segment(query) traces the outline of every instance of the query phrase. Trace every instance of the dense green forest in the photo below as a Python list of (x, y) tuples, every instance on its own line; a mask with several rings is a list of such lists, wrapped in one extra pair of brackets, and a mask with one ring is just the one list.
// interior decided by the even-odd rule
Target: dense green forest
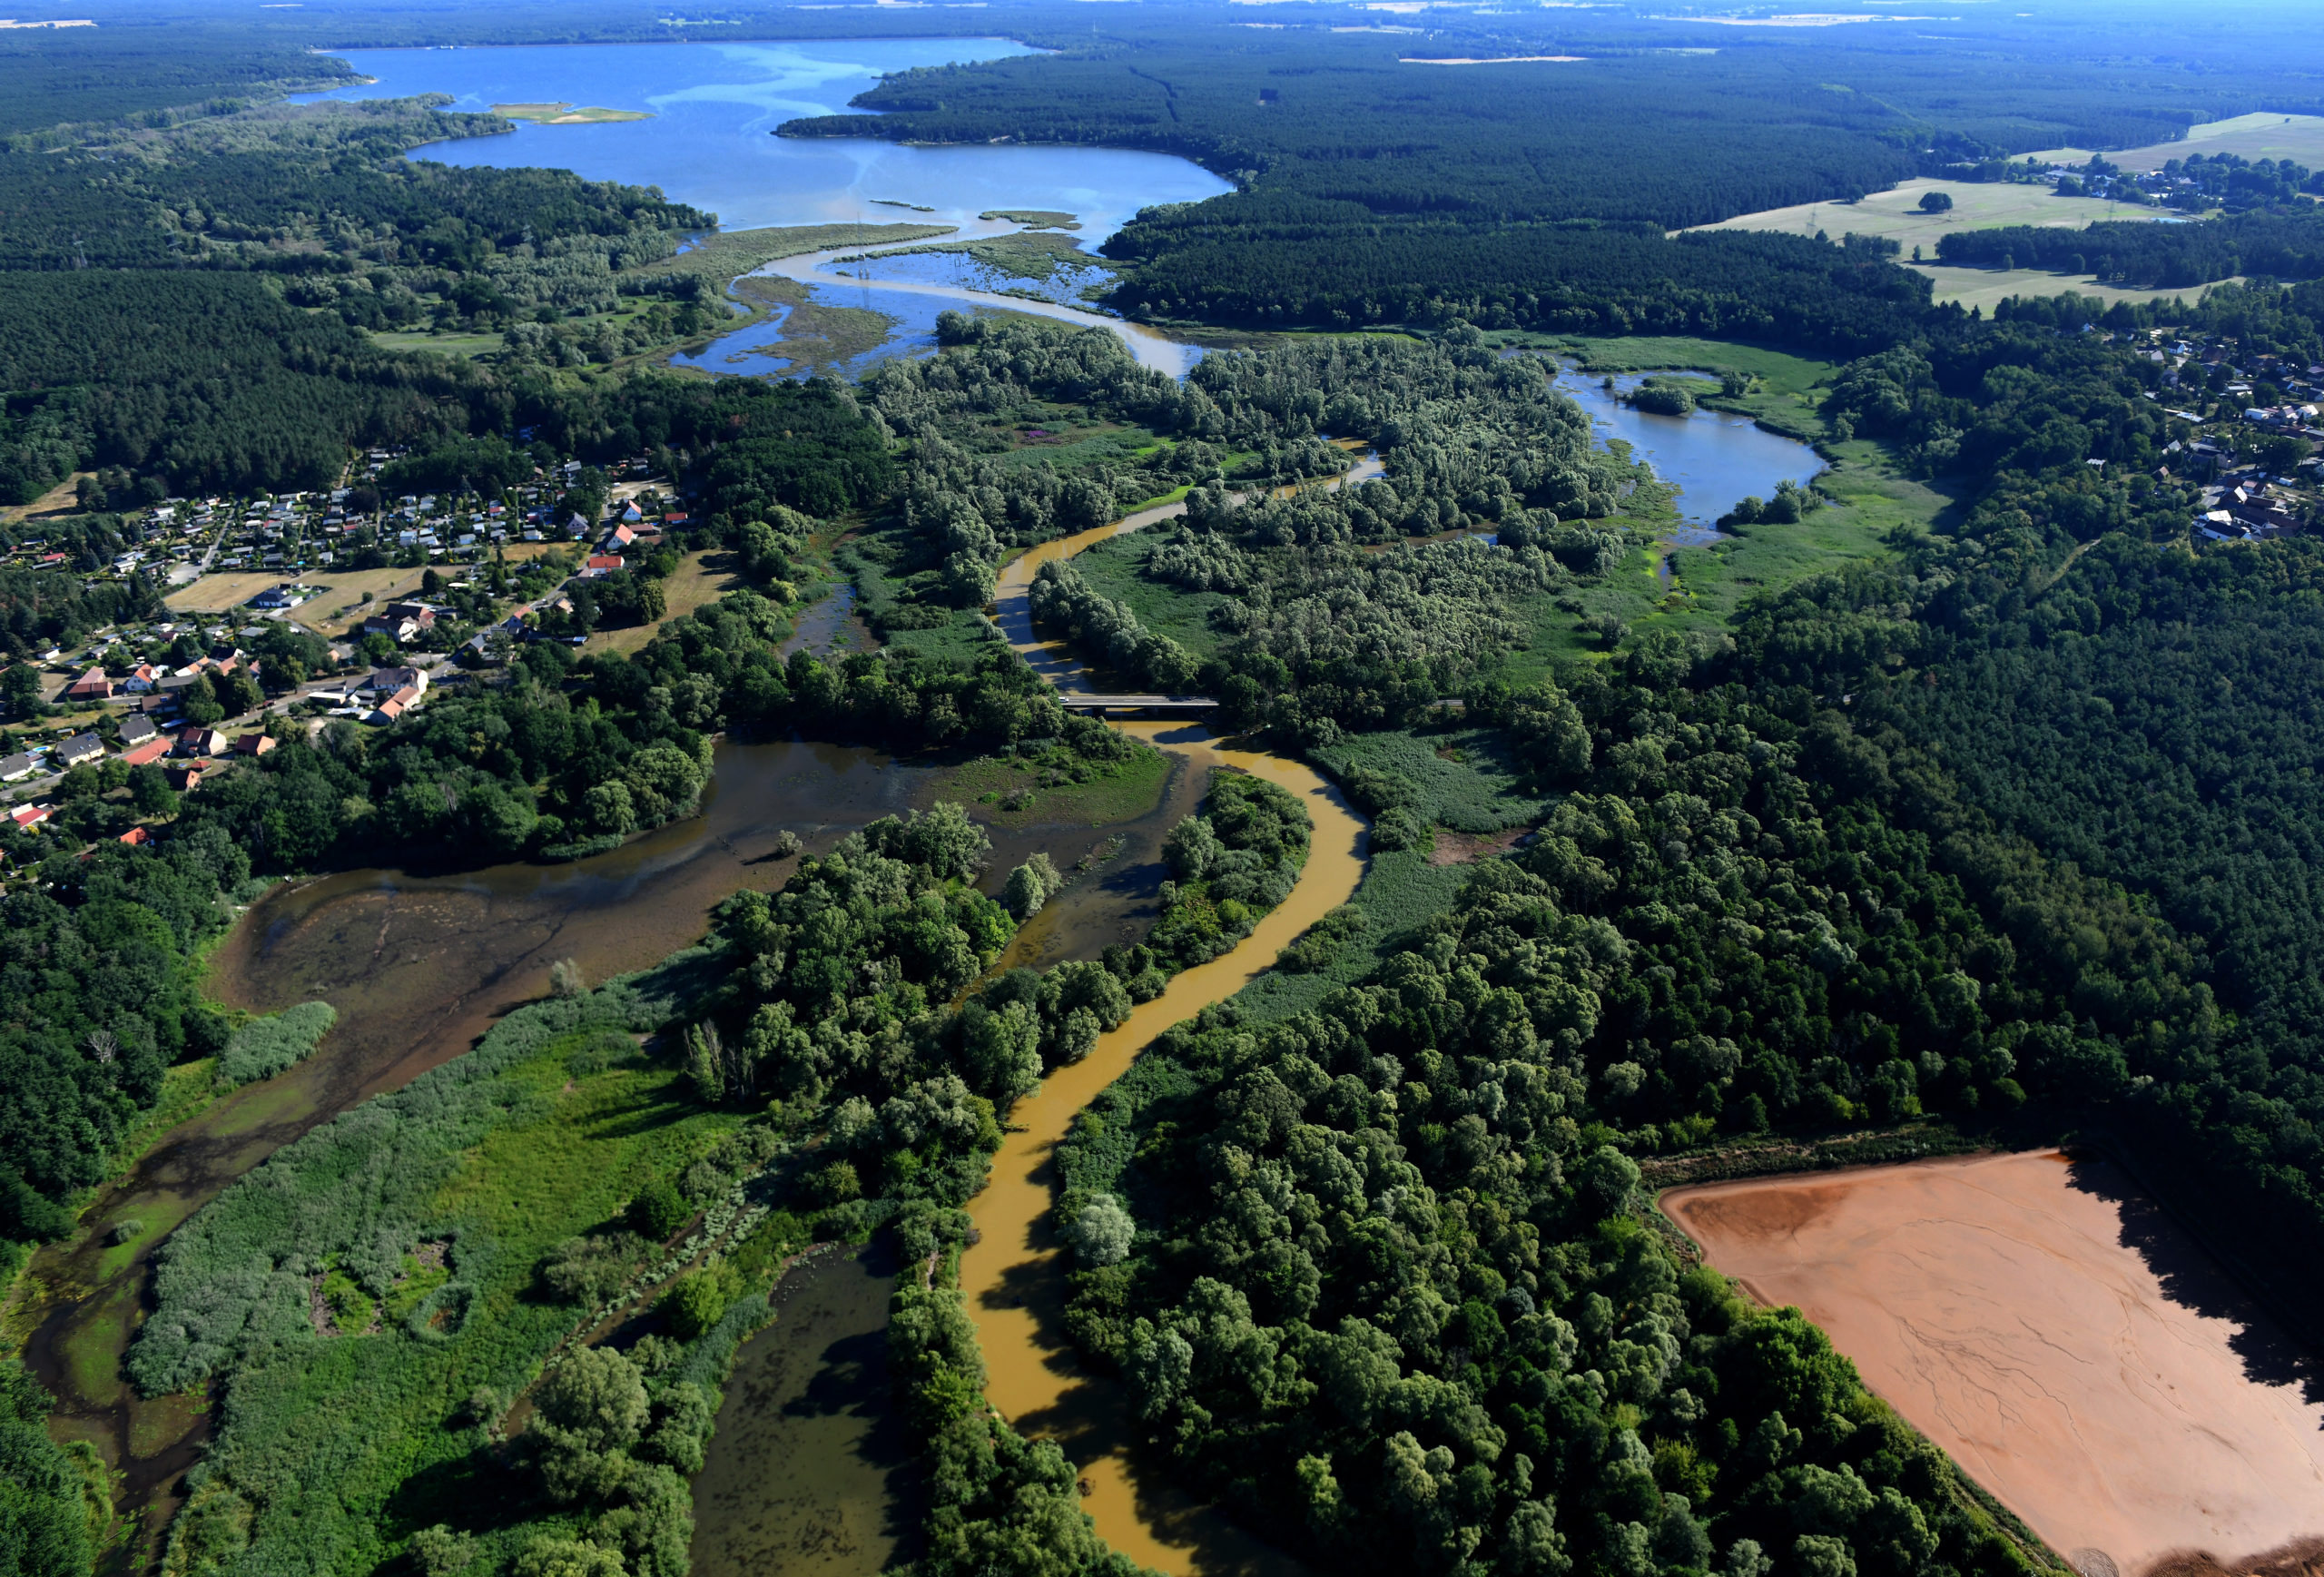
[[(1991, 174), (2003, 153), (2055, 145), (2116, 146), (2177, 136), (2187, 123), (2259, 105), (2154, 65), (2139, 111), (2089, 65), (2068, 56), (1988, 43), (2014, 56), (2006, 83), (1966, 50), (1743, 44), (1735, 29), (1660, 30), (1649, 41), (1620, 18), (1483, 22), (1421, 41), (1378, 42), (1356, 28), (1240, 29), (1206, 17), (1169, 27), (1125, 23), (1050, 54), (898, 73), (854, 102), (875, 113), (791, 121), (785, 135), (1098, 143), (1177, 153), (1236, 182), (1235, 194), (1145, 212), (1103, 249), (1137, 266), (1109, 300), (1138, 315), (1254, 327), (1449, 321), (1605, 333), (1689, 333), (1796, 341), (1854, 353), (1896, 335), (1925, 291), (1916, 277), (1772, 235), (1662, 241), (1661, 232), (1790, 203), (1863, 196), (1910, 173)], [(1534, 55), (1561, 58), (1485, 70), (1415, 65), (1411, 59)], [(2284, 84), (2303, 103), (2316, 94), (2304, 74)]]

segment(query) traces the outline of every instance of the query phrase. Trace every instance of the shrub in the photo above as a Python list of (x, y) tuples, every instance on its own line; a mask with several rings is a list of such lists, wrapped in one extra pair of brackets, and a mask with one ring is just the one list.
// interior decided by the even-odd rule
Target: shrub
[(657, 1310), (668, 1320), (673, 1334), (682, 1341), (694, 1342), (716, 1326), (743, 1292), (742, 1276), (733, 1266), (723, 1263), (689, 1273), (672, 1283), (656, 1303)]
[(666, 1242), (694, 1214), (693, 1208), (670, 1179), (658, 1178), (648, 1183), (634, 1198), (628, 1211), (628, 1222), (642, 1236), (654, 1244)]
[(326, 1001), (310, 1001), (247, 1024), (234, 1033), (219, 1060), (217, 1077), (222, 1088), (231, 1088), (277, 1075), (310, 1055), (336, 1022), (336, 1010)]

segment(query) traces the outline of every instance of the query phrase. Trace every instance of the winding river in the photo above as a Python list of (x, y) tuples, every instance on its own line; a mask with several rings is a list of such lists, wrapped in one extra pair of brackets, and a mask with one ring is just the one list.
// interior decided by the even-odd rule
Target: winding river
[[(277, 891), (243, 917), (214, 963), (212, 988), (227, 1003), (266, 1010), (320, 996), (341, 1009), (341, 1026), (308, 1064), (231, 1096), (167, 1135), (86, 1213), (75, 1238), (43, 1252), (33, 1271), (49, 1291), (25, 1355), (61, 1400), (55, 1432), (93, 1441), (123, 1474), (123, 1502), (158, 1536), (173, 1507), (173, 1487), (207, 1437), (207, 1416), (182, 1397), (138, 1402), (118, 1375), (119, 1357), (136, 1329), (151, 1255), (177, 1224), (286, 1141), (466, 1050), (496, 1017), (544, 991), (549, 963), (571, 956), (592, 979), (646, 965), (700, 937), (710, 907), (738, 886), (778, 887), (794, 866), (772, 853), (777, 832), (796, 831), (818, 849), (851, 828), (927, 798), (937, 772), (867, 751), (793, 742), (722, 745), (704, 813), (588, 862), (434, 876), (368, 869)], [(1196, 725), (1118, 723), (1182, 761), (1152, 808), (1114, 827), (1128, 845), (1111, 876), (1070, 892), (1029, 928), (1009, 962), (1087, 956), (1149, 909), (1163, 833), (1191, 808), (1213, 765), (1254, 773), (1300, 796), (1315, 823), (1311, 854), (1293, 892), (1233, 952), (1187, 971), (1017, 1108), (990, 1184), (970, 1206), (980, 1239), (962, 1258), (962, 1283), (990, 1372), (989, 1400), (1024, 1432), (1057, 1439), (1082, 1470), (1084, 1504), (1111, 1548), (1175, 1575), (1298, 1571), (1296, 1564), (1178, 1491), (1138, 1453), (1119, 1386), (1078, 1367), (1061, 1326), (1067, 1268), (1049, 1225), (1052, 1151), (1075, 1115), (1164, 1030), (1242, 989), (1292, 940), (1352, 895), (1364, 871), (1366, 828), (1336, 793), (1304, 764), (1229, 746)], [(672, 196), (725, 210), (730, 226), (860, 217), (867, 195), (939, 204), (963, 238), (1014, 228), (977, 215), (984, 203), (1081, 212), (1085, 241), (1102, 238), (1144, 202), (1208, 196), (1224, 184), (1183, 161), (1102, 150), (917, 150), (876, 143), (797, 145), (765, 135), (779, 117), (833, 110), (880, 70), (1015, 52), (1000, 40), (946, 44), (631, 47), (601, 50), (379, 52), (356, 57), (379, 82), (348, 97), (452, 88), (467, 106), (553, 98), (651, 110), (654, 122), (544, 128), (429, 150), (454, 163), (564, 164), (593, 177), (668, 181)], [(882, 1386), (857, 1384), (841, 1411), (862, 1427), (798, 1428), (745, 1416), (773, 1407), (788, 1418), (840, 1383), (831, 1365), (869, 1362), (854, 1327), (875, 1316), (885, 1270), (822, 1268), (791, 1325), (779, 1324), (745, 1348), (702, 1489), (704, 1572), (796, 1569), (816, 1528), (851, 1528), (846, 1571), (876, 1571), (897, 1547), (893, 1503), (832, 1523), (815, 1513), (771, 1543), (753, 1533), (752, 1483), (798, 1478), (801, 1452), (874, 1462), (873, 1500), (904, 1481), (872, 1447)], [(1143, 364), (1181, 376), (1201, 352), (1147, 329), (1068, 306), (916, 279), (848, 280), (834, 251), (783, 260), (768, 271), (803, 284), (1036, 315), (1117, 333)], [(1031, 629), (1026, 591), (1040, 565), (1183, 512), (1172, 504), (1035, 548), (1003, 568), (996, 602), (1003, 636), (1053, 685), (1092, 689), (1087, 668)], [(1059, 827), (993, 828), (997, 871), (1039, 847), (1066, 852)], [(828, 1372), (807, 1373), (795, 1345), (811, 1324)], [(144, 1228), (118, 1247), (103, 1243), (113, 1226), (135, 1218)], [(1331, 487), (1380, 474), (1368, 457)], [(736, 182), (733, 161), (746, 153), (760, 181)], [(623, 64), (651, 62), (650, 84)], [(1600, 415), (1619, 430), (1628, 407)]]

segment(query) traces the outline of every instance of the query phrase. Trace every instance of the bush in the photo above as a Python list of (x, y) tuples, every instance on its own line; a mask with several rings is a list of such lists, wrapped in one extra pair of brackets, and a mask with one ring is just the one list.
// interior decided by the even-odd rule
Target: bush
[(234, 1032), (219, 1061), (217, 1078), (222, 1088), (233, 1088), (279, 1074), (310, 1054), (336, 1022), (336, 1010), (326, 1001), (310, 1001), (294, 1006), (271, 1017), (253, 1021)]
[(628, 1212), (628, 1219), (634, 1229), (655, 1244), (667, 1242), (694, 1214), (693, 1208), (669, 1179), (657, 1178), (646, 1185), (633, 1200)]
[(682, 1341), (694, 1342), (716, 1326), (743, 1292), (742, 1277), (733, 1265), (723, 1263), (696, 1270), (675, 1280), (657, 1300), (656, 1308), (668, 1320), (673, 1334)]

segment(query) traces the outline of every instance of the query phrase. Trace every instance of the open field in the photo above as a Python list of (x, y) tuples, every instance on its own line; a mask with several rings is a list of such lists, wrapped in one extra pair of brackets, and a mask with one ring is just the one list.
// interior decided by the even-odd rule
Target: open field
[[(2250, 160), (2290, 158), (2311, 168), (2324, 164), (2324, 117), (2260, 113), (2192, 126), (2182, 140), (2102, 154), (2107, 161), (2124, 169), (2142, 172), (2156, 170), (2171, 161), (2196, 153), (2212, 155), (2229, 152)], [(2087, 163), (2093, 151), (2063, 147), (2024, 155), (2046, 162)]]
[(1798, 1306), (1854, 1361), (1866, 1383), (2085, 1573), (2144, 1572), (2167, 1552), (2201, 1549), (2228, 1563), (2324, 1530), (2324, 1400), (2313, 1367), (2124, 1174), (2109, 1164), (2039, 1151), (1672, 1189), (1662, 1207), (1761, 1304)]
[(665, 623), (684, 616), (736, 589), (743, 588), (747, 582), (734, 570), (730, 553), (704, 550), (685, 554), (679, 568), (665, 581), (665, 611), (664, 619), (654, 624), (592, 634), (585, 646), (587, 652), (615, 651), (627, 655), (644, 648)]
[[(2084, 296), (2094, 296), (2109, 303), (2120, 301), (2141, 302), (2179, 298), (2191, 301), (2200, 298), (2209, 285), (2191, 289), (2142, 290), (2102, 283), (2089, 276), (2077, 277), (2055, 272), (2026, 269), (2006, 271), (1925, 264), (1916, 269), (1936, 282), (1934, 299), (1940, 303), (1956, 303), (1966, 309), (1981, 309), (1989, 315), (1998, 301), (2010, 297), (2053, 297), (2070, 291)], [(2240, 275), (2221, 282), (2242, 282)]]
[(268, 587), (281, 584), (287, 577), (282, 570), (261, 572), (212, 573), (173, 591), (164, 597), (164, 606), (176, 612), (222, 613), (238, 607)]
[(176, 612), (221, 614), (238, 609), (261, 590), (295, 579), (300, 585), (324, 588), (289, 613), (290, 621), (316, 633), (340, 634), (359, 618), (362, 594), (371, 592), (375, 603), (384, 603), (419, 592), (426, 569), (389, 567), (377, 569), (339, 572), (310, 570), (294, 575), (282, 571), (212, 574), (175, 590), (165, 598), (165, 606)]
[[(2056, 197), (2045, 188), (2021, 184), (1974, 183), (1920, 179), (1903, 182), (1893, 191), (1869, 195), (1857, 203), (1819, 202), (1746, 214), (1701, 229), (1762, 230), (1808, 235), (1825, 233), (1836, 241), (1849, 232), (1895, 240), (1903, 251), (1900, 260), (1936, 281), (1935, 301), (1989, 310), (2008, 296), (2051, 296), (2071, 290), (2109, 301), (2143, 301), (2201, 292), (2128, 290), (2045, 271), (1953, 268), (1912, 261), (1916, 248), (1934, 260), (1939, 239), (1947, 232), (2020, 225), (2078, 229), (2096, 222), (2156, 220), (2161, 212), (2098, 199)], [(1945, 213), (1925, 214), (1917, 211), (1921, 194), (1933, 189), (1952, 194), (1955, 206)]]
[(28, 504), (0, 508), (0, 524), (14, 524), (34, 517), (79, 513), (77, 485), (84, 478), (94, 476), (94, 472), (77, 471), (69, 475), (55, 487)]
[[(2023, 225), (2080, 228), (2100, 221), (2154, 219), (2158, 211), (2097, 199), (2054, 196), (2045, 186), (1915, 179), (1852, 204), (1840, 202), (1809, 203), (1746, 214), (1700, 229), (1771, 231), (1813, 236), (1822, 232), (1835, 241), (1850, 232), (1895, 240), (1907, 260), (1917, 245), (1934, 258), (1939, 238), (1952, 232)], [(1927, 215), (1917, 209), (1923, 194), (1935, 190), (1950, 194), (1955, 206), (1947, 212)]]
[(505, 337), (498, 332), (475, 333), (438, 333), (424, 330), (404, 331), (368, 330), (364, 330), (378, 347), (390, 351), (427, 351), (448, 356), (473, 357), (498, 352), (506, 348)]
[(1145, 575), (1154, 551), (1174, 534), (1173, 528), (1132, 533), (1096, 544), (1074, 557), (1073, 567), (1099, 594), (1128, 606), (1145, 626), (1178, 643), (1200, 660), (1216, 655), (1223, 637), (1210, 622), (1211, 613), (1229, 600), (1225, 592), (1194, 591)]

